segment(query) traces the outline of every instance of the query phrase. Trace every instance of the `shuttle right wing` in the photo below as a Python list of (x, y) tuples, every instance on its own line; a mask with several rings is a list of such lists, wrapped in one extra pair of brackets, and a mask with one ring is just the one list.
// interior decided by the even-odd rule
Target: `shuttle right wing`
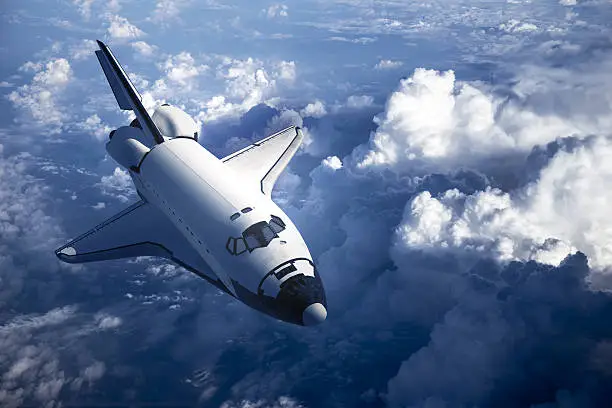
[(291, 126), (279, 132), (267, 137), (228, 156), (220, 160), (225, 163), (245, 178), (250, 178), (252, 182), (259, 184), (258, 188), (265, 195), (270, 196), (276, 180), (287, 165), (298, 149), (303, 139), (303, 135), (299, 127)]

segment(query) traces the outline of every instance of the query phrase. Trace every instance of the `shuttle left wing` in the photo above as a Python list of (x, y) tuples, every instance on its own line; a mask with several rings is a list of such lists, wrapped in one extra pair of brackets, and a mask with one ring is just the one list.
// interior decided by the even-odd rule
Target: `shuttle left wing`
[(217, 278), (211, 268), (203, 260), (171, 222), (157, 209), (147, 202), (140, 200), (117, 214), (59, 248), (55, 252), (58, 258), (69, 263), (80, 263), (143, 256), (156, 256), (169, 259), (189, 270), (208, 280), (224, 291), (228, 290)]
[(250, 178), (252, 183), (258, 183), (258, 189), (267, 196), (271, 196), (271, 192), (278, 177), (287, 165), (298, 149), (303, 139), (303, 135), (299, 127), (291, 126), (279, 132), (267, 137), (228, 156), (220, 160), (229, 166), (244, 178)]

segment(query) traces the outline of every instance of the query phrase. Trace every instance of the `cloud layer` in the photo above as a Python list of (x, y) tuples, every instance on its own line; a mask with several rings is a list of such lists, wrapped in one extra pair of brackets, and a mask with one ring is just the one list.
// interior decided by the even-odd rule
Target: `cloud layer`
[[(143, 402), (222, 407), (602, 407), (610, 401), (612, 333), (608, 323), (612, 310), (608, 216), (612, 115), (608, 16), (601, 2), (508, 2), (501, 10), (486, 2), (436, 0), (406, 8), (405, 2), (387, 1), (382, 8), (361, 1), (229, 5), (212, 1), (160, 1), (145, 13), (126, 2), (76, 1), (45, 10), (9, 10), (4, 21), (11, 39), (36, 35), (36, 50), (24, 40), (17, 55), (12, 47), (1, 47), (14, 74), (0, 82), (6, 105), (0, 165), (0, 344), (0, 404), (57, 406), (77, 401), (131, 405)], [(205, 147), (221, 157), (289, 124), (303, 127), (306, 142), (279, 180), (273, 196), (300, 229), (321, 272), (329, 299), (329, 321), (311, 330), (289, 326), (255, 312), (166, 260), (147, 258), (72, 266), (58, 263), (52, 250), (137, 200), (129, 175), (106, 157), (102, 144), (111, 129), (127, 123), (128, 115), (119, 111), (92, 53), (92, 37), (107, 40), (151, 110), (164, 101), (177, 105), (199, 120)]]

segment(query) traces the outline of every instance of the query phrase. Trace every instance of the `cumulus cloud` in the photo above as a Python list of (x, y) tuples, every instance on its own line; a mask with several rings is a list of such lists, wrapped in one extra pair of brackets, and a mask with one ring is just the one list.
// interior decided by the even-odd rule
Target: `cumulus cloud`
[(355, 109), (359, 109), (371, 106), (373, 103), (373, 97), (368, 95), (352, 95), (347, 98), (346, 105), (349, 108)]
[(262, 14), (263, 12), (269, 20), (270, 19), (281, 17), (288, 17), (288, 6), (287, 6), (283, 4), (275, 4), (271, 6), (270, 6), (266, 9), (262, 10)]
[(89, 20), (91, 16), (91, 9), (92, 3), (96, 0), (73, 0), (73, 3), (76, 5), (79, 12), (84, 18), (85, 20)]
[(111, 175), (103, 176), (98, 184), (101, 190), (102, 194), (112, 197), (124, 203), (129, 202), (135, 195), (135, 193), (132, 180), (128, 172), (118, 167), (116, 167)]
[[(231, 136), (236, 143), (248, 143), (259, 133), (289, 124), (307, 125), (305, 151), (317, 150), (318, 156), (297, 155), (282, 182), (282, 207), (299, 227), (323, 276), (329, 298), (329, 322), (310, 331), (278, 323), (213, 290), (175, 266), (153, 259), (102, 263), (100, 277), (90, 274), (97, 265), (87, 265), (88, 273), (62, 286), (62, 301), (85, 291), (89, 308), (98, 300), (114, 309), (85, 313), (79, 306), (63, 321), (17, 332), (29, 341), (10, 346), (1, 371), (13, 374), (7, 389), (40, 392), (33, 405), (74, 401), (69, 391), (75, 390), (80, 398), (90, 389), (94, 400), (125, 379), (138, 378), (122, 401), (128, 404), (145, 394), (150, 401), (189, 400), (211, 405), (242, 406), (494, 406), (605, 406), (610, 399), (610, 297), (587, 286), (595, 259), (605, 265), (608, 254), (597, 247), (607, 239), (603, 210), (607, 196), (594, 186), (607, 190), (605, 158), (609, 154), (604, 131), (609, 127), (609, 69), (604, 55), (596, 59), (602, 70), (559, 68), (543, 71), (528, 68), (511, 80), (513, 85), (494, 89), (475, 81), (465, 85), (447, 73), (432, 73), (430, 78), (416, 78), (394, 108), (392, 102), (372, 125), (373, 100), (345, 102), (341, 110), (303, 101), (284, 107), (284, 90), (295, 81), (295, 66), (264, 63), (229, 75), (230, 66), (241, 65), (224, 61), (213, 71), (225, 89), (202, 101), (219, 103), (222, 118), (236, 118), (236, 124), (219, 123), (224, 139), (208, 141), (218, 150)], [(37, 262), (31, 271), (54, 267), (51, 248), (44, 246), (44, 262), (15, 249), (30, 248), (30, 242), (14, 241), (13, 222), (4, 227), (10, 258), (2, 258), (2, 286), (15, 292), (33, 287), (32, 280), (14, 278), (22, 263)], [(368, 4), (353, 2), (341, 12), (364, 11), (360, 18), (329, 22), (349, 40), (380, 33), (405, 33), (415, 30), (399, 16), (384, 21), (367, 11)], [(500, 16), (483, 19), (482, 8), (474, 7), (459, 14), (455, 5), (445, 1), (440, 13), (428, 13), (433, 28), (456, 23), (458, 14), (473, 27), (489, 27), (498, 36), (535, 40), (535, 36), (499, 34)], [(172, 80), (162, 67), (165, 77), (146, 85), (145, 106), (181, 87), (180, 80), (196, 84), (188, 66)], [(36, 320), (70, 302), (40, 308), (39, 297), (47, 297), (55, 285), (47, 285), (12, 304), (38, 306), (21, 320)], [(125, 171), (118, 170), (96, 185), (110, 194), (127, 198), (132, 185)], [(589, 44), (576, 38), (563, 39), (534, 54), (557, 56), (572, 51), (571, 44)], [(14, 211), (12, 196), (29, 200), (38, 195), (20, 185), (8, 189), (5, 211)], [(368, 153), (392, 150), (396, 160), (359, 166)], [(23, 216), (20, 234), (55, 236)], [(37, 364), (33, 356), (17, 354), (30, 346), (44, 351), (47, 364)], [(174, 370), (162, 389), (153, 373), (167, 368), (169, 360)], [(517, 21), (532, 21), (545, 36), (546, 23), (517, 12)], [(68, 192), (52, 200), (75, 209)], [(83, 190), (87, 213), (100, 197), (89, 198)], [(440, 5), (434, 2), (410, 11), (416, 14)], [(381, 95), (369, 85), (353, 92)], [(367, 140), (371, 130), (372, 141), (348, 155), (352, 147)], [(89, 114), (90, 126), (103, 128), (102, 121)], [(16, 170), (0, 180), (18, 178), (24, 174)], [(389, 3), (389, 14), (406, 7)], [(434, 141), (418, 139), (423, 129)], [(557, 137), (570, 135), (573, 142), (560, 142)], [(155, 313), (155, 325), (142, 317)], [(578, 248), (588, 255), (576, 254), (560, 262)], [(200, 56), (190, 53), (197, 68)], [(192, 87), (187, 99), (199, 96)], [(495, 172), (488, 160), (500, 163)], [(202, 116), (216, 112), (201, 108)], [(214, 57), (205, 61), (214, 69)], [(84, 216), (70, 213), (70, 219)]]
[(76, 8), (82, 16), (86, 21), (90, 20), (92, 13), (92, 7), (96, 2), (100, 6), (104, 7), (104, 10), (108, 12), (115, 12), (120, 9), (119, 0), (112, 0), (101, 2), (98, 0), (72, 0), (73, 4), (78, 7)]
[(194, 81), (200, 74), (208, 69), (207, 65), (197, 64), (189, 52), (182, 52), (176, 55), (169, 56), (164, 63), (160, 64), (160, 68), (164, 70), (168, 80), (188, 90), (194, 86)]
[(151, 21), (164, 25), (170, 22), (179, 20), (179, 15), (181, 11), (189, 2), (189, 0), (157, 0), (156, 4), (151, 16)]
[(72, 80), (73, 73), (69, 62), (63, 58), (53, 58), (45, 62), (26, 62), (19, 70), (23, 72), (34, 72), (34, 76), (30, 84), (22, 85), (8, 95), (8, 99), (18, 108), (24, 112), (27, 118), (33, 120), (35, 125), (47, 127), (49, 133), (59, 133), (63, 126), (68, 116), (62, 107), (58, 105), (57, 99)]
[(126, 39), (142, 37), (145, 33), (137, 27), (131, 23), (125, 18), (118, 15), (111, 15), (109, 18), (109, 25), (107, 31), (111, 38), (116, 39)]
[(342, 161), (336, 156), (330, 156), (328, 157), (322, 161), (322, 166), (323, 166), (332, 170), (338, 170), (342, 168)]
[(308, 104), (305, 108), (300, 111), (301, 116), (305, 117), (310, 116), (308, 117), (320, 118), (326, 115), (327, 111), (324, 103), (320, 100), (316, 100), (315, 102)]
[(398, 229), (398, 240), (407, 247), (438, 251), (452, 250), (462, 253), (469, 251), (476, 251), (503, 262), (514, 260), (536, 260), (542, 263), (557, 265), (568, 255), (577, 251), (574, 247), (556, 237), (552, 231), (539, 223), (537, 209), (533, 214), (516, 207), (508, 194), (496, 189), (488, 189), (468, 197), (456, 190), (449, 190), (436, 199), (427, 191), (419, 194), (407, 206), (404, 215), (404, 220)]
[(528, 32), (537, 31), (538, 27), (535, 24), (522, 22), (514, 19), (512, 19), (507, 22), (500, 25), (499, 29), (508, 33), (515, 33)]
[(94, 55), (94, 51), (98, 49), (96, 42), (88, 39), (84, 39), (79, 43), (75, 45), (70, 48), (70, 55), (72, 59), (77, 60), (82, 60), (90, 57)]
[[(355, 154), (361, 168), (383, 166), (398, 171), (410, 171), (447, 170), (458, 166), (489, 167), (497, 164), (493, 158), (497, 156), (508, 156), (513, 152), (526, 156), (534, 145), (549, 143), (559, 137), (574, 136), (583, 138), (593, 134), (607, 134), (610, 118), (607, 113), (612, 109), (608, 89), (597, 90), (607, 80), (599, 73), (611, 64), (604, 58), (604, 64), (595, 67), (586, 64), (578, 69), (579, 74), (573, 76), (563, 69), (543, 69), (527, 66), (522, 69), (509, 97), (497, 97), (483, 84), (456, 81), (454, 71), (440, 72), (417, 68), (412, 77), (401, 81), (399, 89), (388, 98), (385, 112), (374, 119), (378, 126), (370, 141), (370, 148), (366, 151), (359, 149)], [(574, 103), (562, 102), (555, 105), (555, 101), (568, 101), (569, 94)], [(589, 71), (593, 78), (583, 76)]]
[(153, 56), (157, 51), (157, 46), (148, 44), (144, 41), (138, 41), (131, 43), (131, 45), (140, 55), (148, 57)]
[(280, 61), (267, 70), (262, 61), (251, 58), (240, 60), (225, 58), (217, 68), (217, 76), (225, 80), (225, 94), (217, 95), (202, 103), (201, 106), (202, 110), (197, 116), (198, 120), (213, 121), (230, 117), (238, 117), (260, 103), (269, 101), (280, 87), (291, 85), (296, 79), (296, 67), (294, 61)]
[(100, 118), (97, 114), (93, 114), (85, 119), (84, 121), (77, 123), (76, 127), (85, 132), (93, 134), (98, 140), (105, 140), (108, 136), (112, 128), (105, 124), (103, 124)]

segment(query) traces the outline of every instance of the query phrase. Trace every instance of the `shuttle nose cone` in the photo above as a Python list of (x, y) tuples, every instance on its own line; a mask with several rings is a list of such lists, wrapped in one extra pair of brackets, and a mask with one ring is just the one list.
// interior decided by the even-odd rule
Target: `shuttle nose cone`
[(320, 303), (315, 303), (308, 306), (304, 311), (302, 315), (302, 321), (305, 326), (311, 326), (319, 324), (326, 320), (327, 314), (326, 308)]

